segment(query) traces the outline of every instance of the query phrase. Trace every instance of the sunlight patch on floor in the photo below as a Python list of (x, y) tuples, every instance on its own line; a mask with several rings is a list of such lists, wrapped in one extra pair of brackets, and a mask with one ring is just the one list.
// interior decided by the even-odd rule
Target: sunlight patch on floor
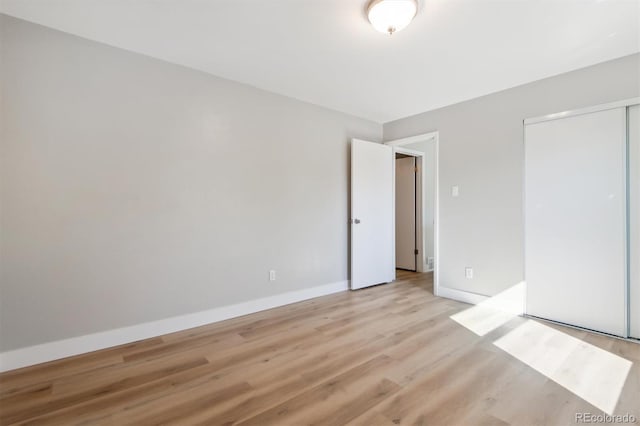
[(497, 340), (493, 343), (498, 347), (606, 413), (612, 414), (615, 408), (628, 374), (632, 366), (632, 362), (550, 327), (531, 320), (524, 323)]
[(524, 307), (525, 286), (524, 282), (520, 282), (504, 291), (470, 308), (453, 315), (449, 317), (478, 335), (483, 336), (488, 333), (501, 326), (515, 317), (523, 313)]

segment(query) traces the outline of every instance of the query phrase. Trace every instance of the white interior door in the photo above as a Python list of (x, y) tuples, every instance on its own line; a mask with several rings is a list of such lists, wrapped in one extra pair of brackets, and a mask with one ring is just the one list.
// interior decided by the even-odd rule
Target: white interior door
[(396, 268), (411, 270), (416, 271), (416, 171), (416, 157), (403, 157), (395, 160), (395, 227), (396, 255)]
[(628, 111), (629, 145), (629, 199), (630, 203), (629, 207), (630, 229), (630, 269), (630, 337), (640, 338), (640, 105), (630, 106)]
[(626, 272), (626, 179), (625, 108), (618, 108), (525, 125), (525, 271), (527, 287), (527, 314), (621, 336), (626, 335)]
[(395, 277), (394, 259), (395, 260), (393, 181), (394, 173), (394, 161), (392, 148), (386, 145), (353, 139), (351, 147), (351, 290), (393, 281)]

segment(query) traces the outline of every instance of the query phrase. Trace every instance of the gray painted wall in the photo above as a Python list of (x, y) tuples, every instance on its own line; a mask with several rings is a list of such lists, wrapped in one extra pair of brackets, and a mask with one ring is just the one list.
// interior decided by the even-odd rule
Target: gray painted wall
[[(0, 145), (0, 351), (141, 323), (309, 287), (348, 280), (348, 140), (352, 137), (380, 141), (383, 126), (322, 108), (0, 15), (1, 34), (2, 138)], [(278, 270), (278, 281), (268, 283), (268, 269)]]
[[(439, 159), (440, 181), (440, 247), (439, 258), (441, 286), (490, 296), (523, 280), (523, 194), (522, 190), (523, 160), (522, 119), (633, 97), (640, 96), (640, 55), (636, 54), (432, 111), (384, 124), (384, 140), (391, 140), (437, 130), (440, 135)], [(474, 278), (468, 281), (463, 274), (466, 266), (474, 267)], [(460, 197), (451, 198), (451, 188), (454, 184), (460, 186)]]

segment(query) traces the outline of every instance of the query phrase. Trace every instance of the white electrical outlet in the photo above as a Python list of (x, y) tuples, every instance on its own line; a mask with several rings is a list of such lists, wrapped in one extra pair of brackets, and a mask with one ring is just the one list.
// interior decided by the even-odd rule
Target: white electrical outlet
[(473, 268), (469, 267), (466, 267), (465, 270), (465, 277), (468, 279), (472, 279), (473, 277)]
[(459, 187), (457, 186), (453, 186), (451, 189), (451, 193), (452, 197), (458, 197), (459, 195)]
[(427, 262), (427, 269), (429, 270), (433, 270), (434, 268), (434, 258), (432, 257), (428, 257)]
[(275, 281), (276, 279), (276, 271), (274, 270), (270, 270), (269, 273), (269, 281)]

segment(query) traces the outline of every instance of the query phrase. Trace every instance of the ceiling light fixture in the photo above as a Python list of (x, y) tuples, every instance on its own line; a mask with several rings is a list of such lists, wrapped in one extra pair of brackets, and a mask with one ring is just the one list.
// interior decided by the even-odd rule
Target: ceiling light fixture
[(368, 18), (373, 27), (378, 31), (392, 35), (396, 32), (401, 30), (408, 25), (417, 13), (417, 0), (371, 0), (367, 8), (367, 12)]

